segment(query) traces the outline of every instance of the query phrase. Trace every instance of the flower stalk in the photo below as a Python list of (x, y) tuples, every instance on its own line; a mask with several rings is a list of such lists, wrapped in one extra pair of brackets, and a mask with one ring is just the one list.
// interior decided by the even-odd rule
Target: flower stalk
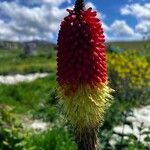
[(99, 150), (99, 140), (98, 135), (99, 129), (97, 128), (91, 128), (93, 129), (88, 129), (83, 132), (79, 133), (81, 132), (76, 132), (75, 137), (75, 138), (77, 145), (77, 149), (80, 150)]

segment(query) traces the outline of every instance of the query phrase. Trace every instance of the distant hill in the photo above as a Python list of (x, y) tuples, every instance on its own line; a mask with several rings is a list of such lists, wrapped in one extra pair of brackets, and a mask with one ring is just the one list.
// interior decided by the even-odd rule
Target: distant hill
[(124, 41), (114, 42), (110, 42), (106, 43), (106, 45), (110, 45), (117, 46), (123, 49), (128, 50), (133, 49), (140, 50), (144, 49), (146, 45), (150, 45), (150, 40), (148, 41)]
[[(18, 42), (4, 41), (0, 41), (0, 49), (4, 49), (8, 50), (15, 49), (22, 49), (25, 43), (31, 43), (36, 44), (38, 50), (47, 49), (47, 50), (50, 49), (54, 49), (56, 48), (56, 44), (54, 43), (53, 43), (46, 41), (32, 40), (34, 41), (22, 42)], [(150, 45), (150, 41), (118, 41), (120, 42), (116, 41), (118, 42), (113, 41), (115, 42), (107, 42), (106, 45), (110, 45), (114, 46), (119, 47), (126, 50), (133, 49), (144, 49), (145, 45), (148, 44)]]
[(0, 49), (6, 50), (4, 49), (8, 50), (19, 49), (23, 48), (24, 44), (29, 43), (35, 44), (36, 45), (38, 49), (42, 49), (45, 48), (43, 49), (47, 48), (45, 49), (51, 48), (55, 48), (56, 46), (56, 44), (49, 42), (45, 41), (41, 41), (36, 40), (32, 41), (22, 42), (18, 42), (4, 41), (0, 41)]
[(4, 50), (7, 49), (7, 50), (16, 49), (21, 46), (19, 42), (15, 42), (5, 41), (0, 41), (0, 49)]

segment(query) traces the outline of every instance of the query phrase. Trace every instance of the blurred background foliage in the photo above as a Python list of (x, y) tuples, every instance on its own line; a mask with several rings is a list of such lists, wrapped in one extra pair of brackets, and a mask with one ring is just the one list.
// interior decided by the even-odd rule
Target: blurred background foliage
[(127, 50), (129, 51), (125, 51), (116, 53), (108, 53), (108, 59), (107, 57), (108, 63), (108, 68), (110, 80), (112, 86), (116, 91), (115, 97), (120, 100), (131, 100), (138, 99), (143, 100), (148, 98), (150, 90), (150, 63), (145, 56), (141, 54), (136, 50)]
[[(39, 73), (46, 72), (50, 74), (47, 77), (30, 82), (20, 83), (12, 85), (0, 84), (0, 150), (71, 150), (75, 150), (76, 148), (74, 141), (73, 132), (74, 132), (70, 124), (66, 120), (65, 116), (61, 114), (62, 110), (58, 103), (56, 84), (56, 46), (49, 43), (37, 43), (37, 53), (33, 55), (28, 55), (23, 53), (21, 43), (15, 49), (9, 50), (0, 48), (0, 75), (25, 74), (39, 72)], [(117, 133), (114, 133), (114, 127), (121, 125), (129, 125), (132, 129), (133, 123), (128, 121), (127, 117), (133, 115), (132, 110), (135, 108), (145, 106), (150, 104), (150, 53), (149, 49), (150, 42), (138, 42), (107, 43), (107, 58), (109, 81), (110, 86), (115, 89), (114, 96), (114, 102), (106, 114), (104, 123), (100, 128), (100, 134), (101, 150), (150, 150), (150, 132), (144, 132), (144, 128), (142, 124), (138, 129), (140, 133), (145, 135), (145, 144), (138, 139), (140, 138), (133, 134), (126, 135), (122, 132), (121, 134)], [(36, 130), (29, 127), (35, 120), (41, 120), (49, 125), (46, 130)]]

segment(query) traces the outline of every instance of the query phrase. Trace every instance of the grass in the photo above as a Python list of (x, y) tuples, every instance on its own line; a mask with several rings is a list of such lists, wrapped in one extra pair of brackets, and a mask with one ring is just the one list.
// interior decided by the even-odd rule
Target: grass
[[(10, 106), (14, 108), (14, 112), (18, 114), (25, 114), (30, 113), (35, 116), (42, 117), (44, 117), (45, 113), (45, 111), (41, 110), (41, 105), (48, 102), (50, 99), (50, 94), (56, 83), (55, 80), (55, 76), (56, 64), (55, 57), (56, 53), (52, 47), (51, 47), (50, 51), (48, 45), (40, 45), (37, 50), (38, 51), (37, 55), (33, 56), (26, 56), (22, 55), (22, 52), (21, 47), (17, 49), (9, 50), (4, 49), (0, 49), (0, 75), (15, 74), (24, 74), (40, 72), (49, 72), (50, 74), (47, 78), (38, 79), (35, 81), (28, 83), (20, 83), (13, 85), (8, 85), (0, 84), (0, 104), (5, 104)], [(49, 106), (47, 115), (51, 115), (51, 119), (53, 114), (55, 116), (56, 109), (53, 106)]]
[(22, 83), (14, 85), (5, 85), (1, 84), (0, 87), (0, 103), (2, 104), (4, 103), (11, 106), (15, 107), (15, 111), (19, 113), (21, 112), (24, 113), (27, 111), (31, 111), (32, 110), (36, 111), (40, 103), (43, 103), (49, 99), (51, 90), (52, 90), (55, 85), (55, 78), (54, 74), (50, 74), (50, 76), (42, 79), (39, 79), (35, 81), (28, 83)]
[(59, 127), (55, 127), (55, 128), (52, 129), (54, 130), (49, 129), (49, 130), (42, 133), (36, 134), (35, 134), (31, 137), (29, 139), (28, 145), (29, 147), (32, 146), (33, 150), (66, 150), (67, 147), (67, 150), (75, 150), (75, 143), (71, 141), (73, 141), (73, 140), (72, 136), (68, 134), (68, 131), (64, 128), (60, 127), (59, 129)]
[(27, 57), (20, 54), (22, 53), (19, 49), (11, 50), (5, 50), (1, 49), (0, 52), (0, 73), (1, 75), (12, 74), (18, 74), (16, 73), (24, 74), (28, 73), (43, 72), (51, 72), (56, 69), (55, 57), (52, 56), (55, 55), (55, 51), (52, 49), (49, 51), (42, 51), (42, 50), (38, 52), (38, 55), (34, 56), (29, 56)]
[(146, 45), (150, 45), (150, 40), (148, 41), (125, 41), (111, 42), (106, 43), (108, 44), (119, 47), (126, 50), (139, 50), (139, 51), (145, 48)]
[(46, 58), (42, 57), (34, 57), (30, 58), (32, 57), (22, 59), (18, 57), (19, 58), (15, 58), (9, 59), (11, 58), (0, 59), (0, 74), (5, 74), (3, 75), (10, 74), (18, 74), (16, 73), (24, 74), (29, 73), (42, 72), (52, 72), (52, 70), (54, 70), (56, 66), (53, 60), (51, 59)]

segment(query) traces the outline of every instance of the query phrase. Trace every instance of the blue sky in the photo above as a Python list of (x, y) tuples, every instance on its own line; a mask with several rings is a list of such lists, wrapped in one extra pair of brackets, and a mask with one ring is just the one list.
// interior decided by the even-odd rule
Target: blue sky
[[(72, 8), (75, 0), (0, 0), (0, 40), (21, 41), (40, 40), (44, 40), (56, 42), (60, 23), (63, 18), (67, 15), (66, 8)], [(105, 32), (106, 39), (109, 41), (116, 40), (120, 41), (123, 40), (139, 40), (143, 38), (143, 36), (147, 36), (150, 32), (150, 0), (95, 0), (89, 1), (91, 0), (85, 0), (86, 4), (86, 7), (93, 7), (98, 13), (98, 17), (101, 18)]]

